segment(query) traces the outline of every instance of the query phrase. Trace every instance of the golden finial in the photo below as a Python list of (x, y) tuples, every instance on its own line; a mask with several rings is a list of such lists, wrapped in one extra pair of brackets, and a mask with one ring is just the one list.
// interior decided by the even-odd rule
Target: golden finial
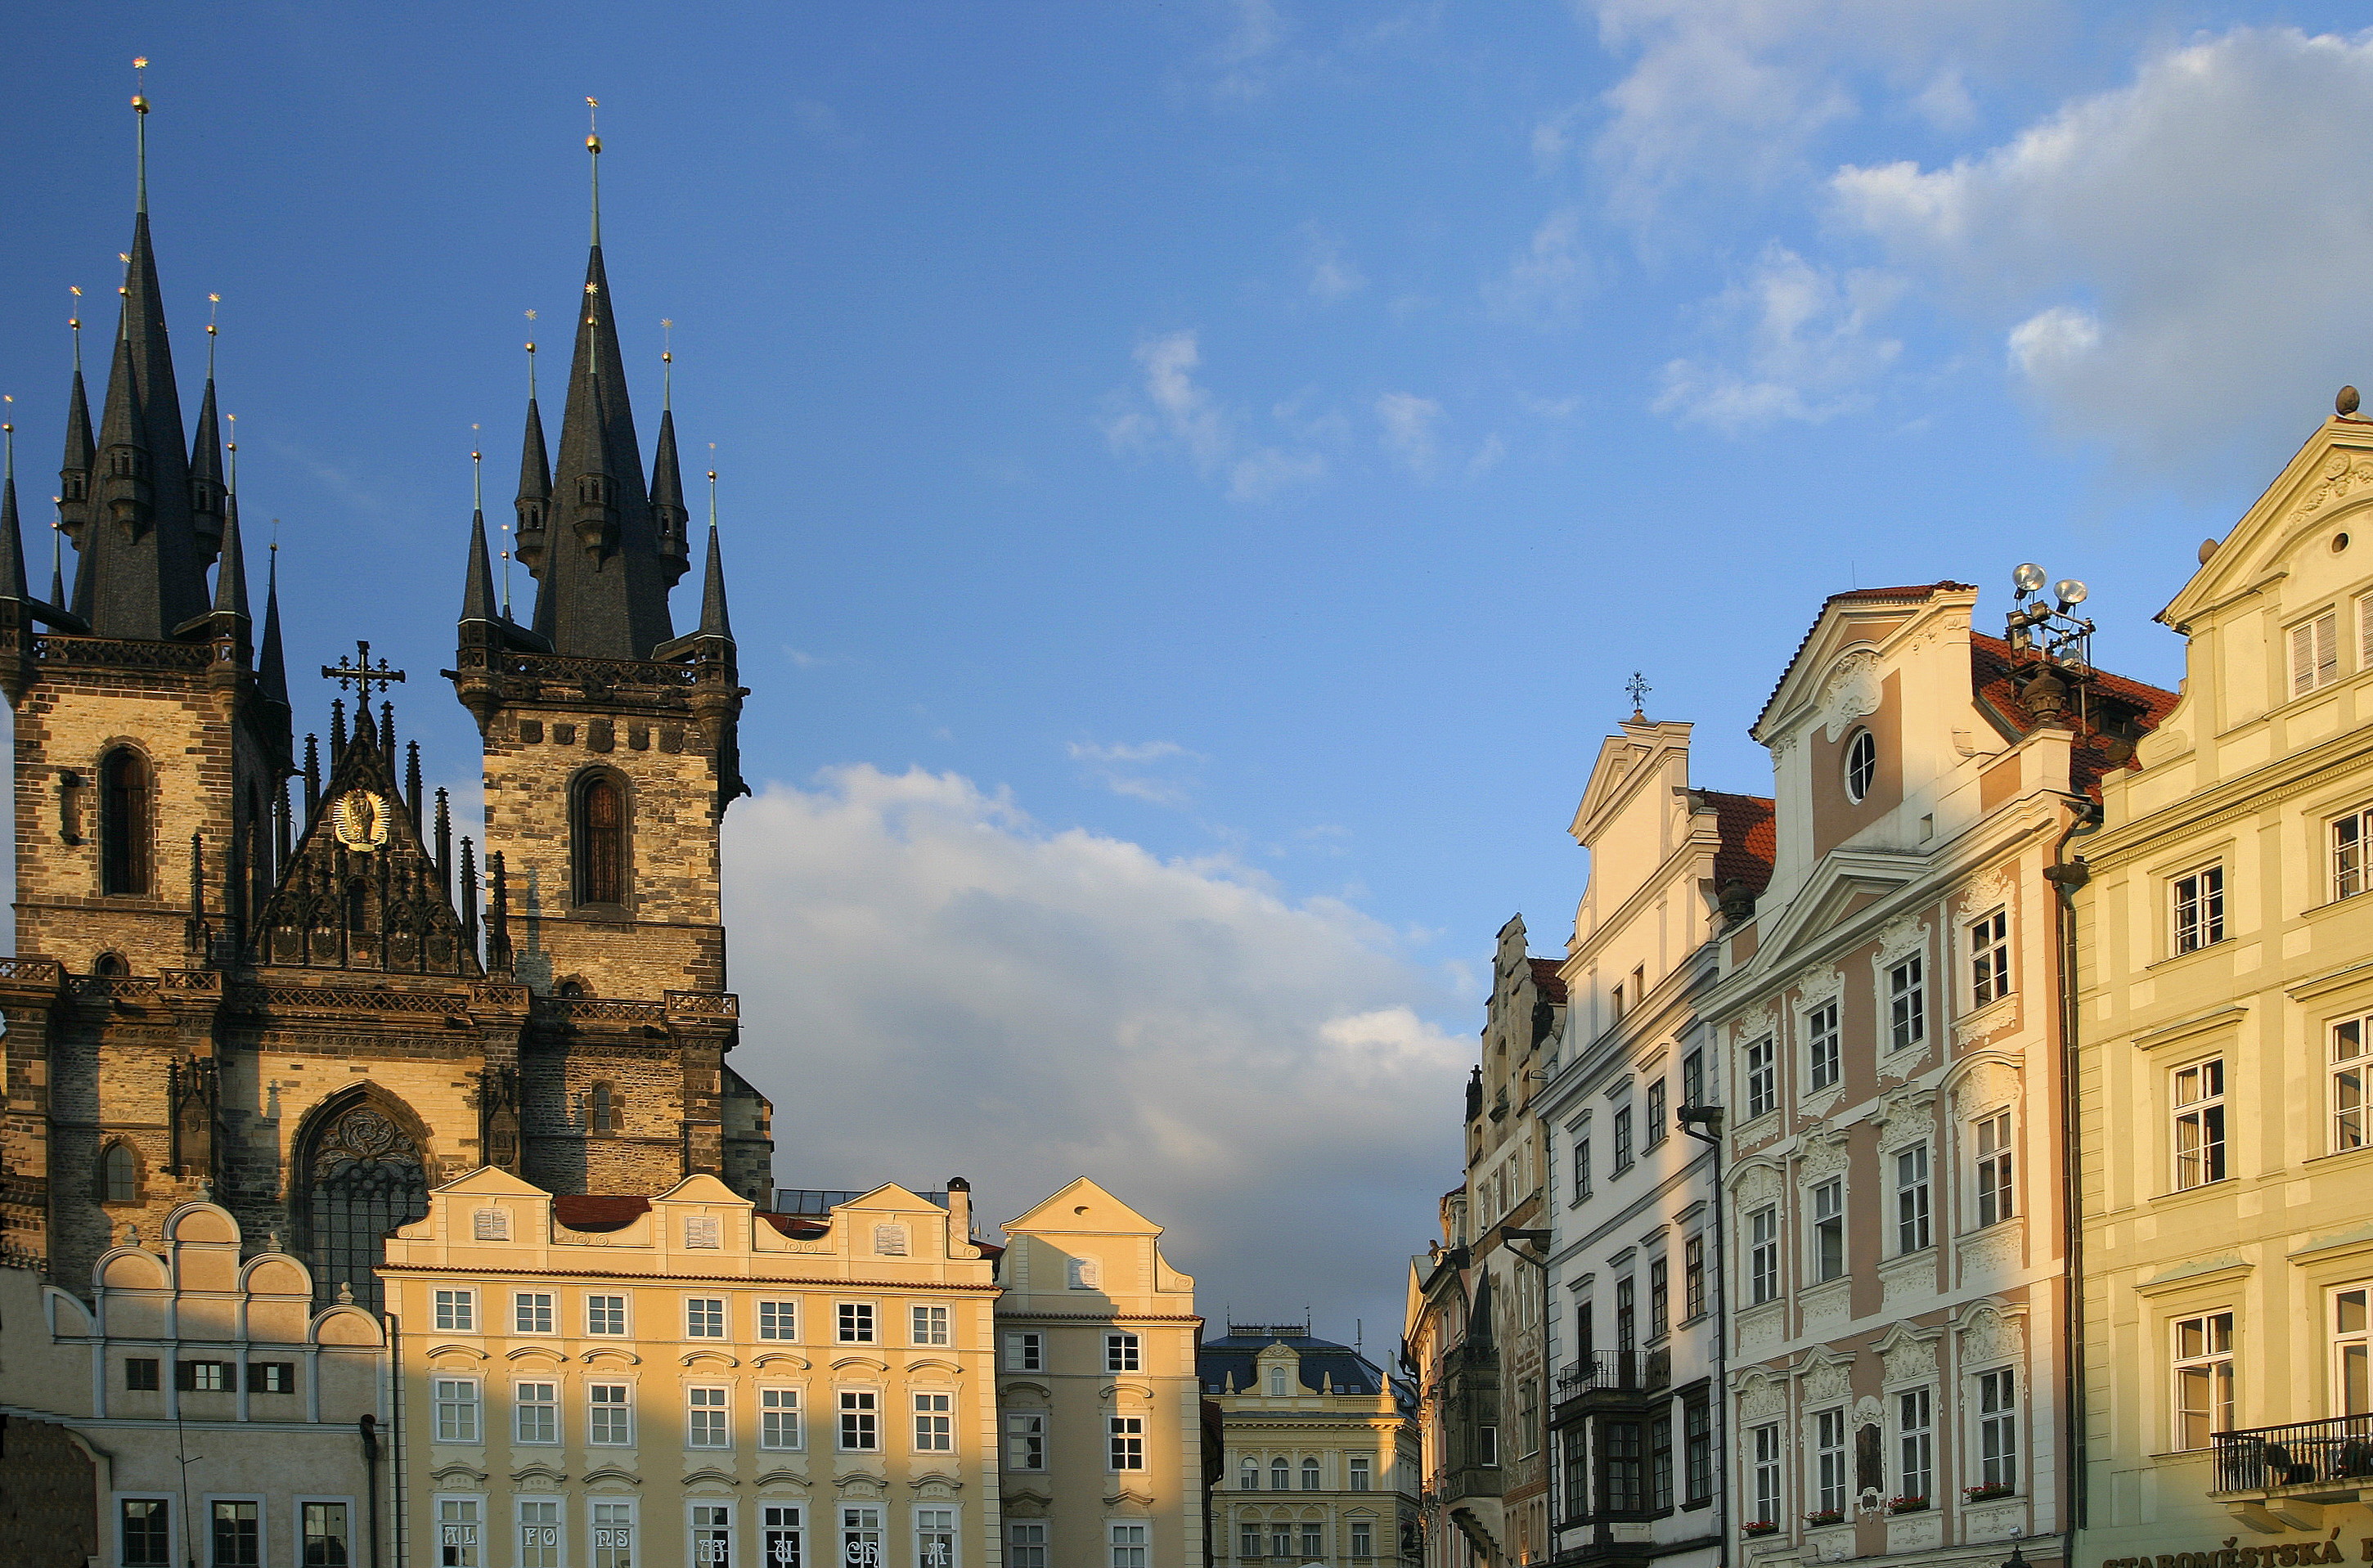
[(591, 170), (591, 243), (596, 249), (601, 245), (598, 159), (602, 147), (598, 134), (598, 99), (590, 96), (585, 100), (589, 109), (589, 134), (586, 140)]
[[(531, 401), (536, 398), (536, 364), (535, 356), (537, 351), (535, 342), (528, 341), (524, 345), (528, 359), (531, 385)], [(532, 318), (533, 312), (530, 310), (529, 315)]]
[(207, 377), (209, 381), (214, 380), (216, 366), (216, 350), (218, 330), (216, 318), (221, 297), (218, 293), (211, 293), (207, 296), (210, 305), (209, 321), (205, 330), (209, 339)]
[(237, 494), (237, 461), (238, 444), (236, 440), (236, 414), (229, 414), (225, 416), (230, 427), (230, 435), (226, 446), (228, 455), (228, 466), (227, 477), (227, 490), (234, 498)]
[(511, 616), (510, 568), (513, 553), (508, 544), (508, 536), (513, 532), (513, 525), (507, 521), (499, 524), (501, 533), (506, 536), (506, 546), (499, 552), (503, 566), (503, 615), (508, 620)]
[(146, 56), (138, 56), (133, 62), (136, 76), (135, 92), (131, 100), (131, 106), (135, 110), (137, 131), (137, 211), (144, 216), (147, 211), (147, 194), (146, 145), (146, 121), (150, 106), (145, 95), (145, 71), (148, 64)]
[(663, 366), (663, 410), (672, 409), (672, 320), (662, 318), (663, 340), (662, 362)]

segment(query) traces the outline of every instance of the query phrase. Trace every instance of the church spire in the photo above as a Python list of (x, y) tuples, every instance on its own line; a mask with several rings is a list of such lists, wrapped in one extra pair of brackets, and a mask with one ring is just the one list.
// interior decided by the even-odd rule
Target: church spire
[(82, 363), (81, 321), (79, 311), (80, 288), (72, 290), (76, 299), (76, 314), (69, 319), (73, 345), (73, 374), (70, 392), (68, 427), (60, 472), (60, 524), (66, 532), (79, 534), (89, 496), (96, 449)]
[[(499, 618), (485, 524), (482, 497), (476, 496), (466, 573), (464, 602), (460, 621), (465, 626), (473, 622), (492, 623)], [(473, 493), (477, 488), (481, 453), (473, 451)]]
[[(207, 374), (190, 460), (189, 498), (193, 530), (202, 537), (211, 532), (217, 546), (223, 532), (226, 488), (215, 376), (215, 354), (218, 332), (214, 320), (207, 322)], [(210, 300), (218, 304), (219, 295), (210, 295)]]
[(264, 699), (285, 709), (290, 708), (276, 590), (276, 563), (279, 545), (275, 538), (269, 545), (267, 574), (267, 594), (258, 661), (258, 684)]
[(701, 622), (698, 636), (732, 642), (719, 543), (717, 507), (717, 474), (713, 469), (707, 474), (709, 488), (709, 523)]
[(541, 419), (536, 392), (535, 361), (536, 345), (532, 341), (526, 344), (530, 376), (530, 394), (526, 414), (519, 490), (515, 504), (518, 520), (517, 557), (532, 571), (540, 569), (544, 556), (552, 485), (548, 447)]
[(228, 615), (242, 625), (250, 620), (250, 601), (240, 535), (235, 494), (228, 504), (214, 605), (216, 615)]
[(5, 439), (5, 474), (0, 476), (0, 600), (24, 600), (28, 597), (15, 472), (13, 422), (0, 424), (0, 439)]

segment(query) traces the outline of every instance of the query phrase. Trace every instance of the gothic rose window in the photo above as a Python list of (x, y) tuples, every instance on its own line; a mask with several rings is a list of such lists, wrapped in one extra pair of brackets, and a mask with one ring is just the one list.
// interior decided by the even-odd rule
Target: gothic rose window
[(573, 843), (579, 904), (625, 905), (628, 878), (625, 802), (620, 781), (608, 774), (595, 773), (579, 782), (574, 805)]
[(149, 774), (144, 758), (131, 747), (117, 747), (103, 756), (99, 767), (99, 838), (101, 893), (136, 895), (149, 892)]
[(410, 1138), (378, 1106), (363, 1102), (345, 1109), (318, 1136), (309, 1165), (306, 1208), (317, 1294), (324, 1303), (335, 1300), (340, 1284), (352, 1285), (355, 1302), (378, 1311), (383, 1295), (375, 1271), (382, 1261), (385, 1235), (427, 1214), (427, 1182), (420, 1153)]

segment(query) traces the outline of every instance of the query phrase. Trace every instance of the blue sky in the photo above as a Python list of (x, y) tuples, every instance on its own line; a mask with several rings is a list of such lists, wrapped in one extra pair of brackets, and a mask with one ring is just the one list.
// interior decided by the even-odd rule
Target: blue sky
[(157, 244), (193, 412), (207, 292), (221, 293), (223, 406), (240, 415), (243, 517), (280, 526), (294, 660), (312, 665), (361, 635), (415, 672), (403, 720), (461, 790), (475, 735), (442, 691), (477, 444), (499, 516), (515, 476), (525, 340), (570, 302), (585, 245), (584, 96), (602, 99), (606, 252), (648, 439), (656, 424), (660, 320), (672, 320), (683, 437), (716, 464), (750, 701), (743, 766), (766, 789), (731, 827), (744, 1071), (776, 1096), (786, 1183), (934, 1182), (958, 1161), (1004, 1215), (1084, 1169), (1168, 1223), (1210, 1312), (1386, 1319), (1457, 1160), (1455, 1116), (1493, 930), (1521, 908), (1539, 953), (1559, 953), (1586, 867), (1562, 829), (1633, 669), (1654, 715), (1698, 720), (1701, 782), (1760, 790), (1769, 766), (1743, 731), (1825, 592), (1953, 576), (1995, 590), (2022, 558), (2092, 582), (2105, 663), (2171, 682), (2180, 649), (2147, 619), (2373, 355), (2373, 300), (2351, 278), (2373, 235), (2357, 146), (2373, 98), (2373, 46), (2351, 6), (1736, 0), (1471, 6), (1190, 0), (1157, 6), (20, 7), (0, 73), (9, 245), (0, 254), (0, 370), (37, 498), (59, 440), (70, 284), (104, 301), (130, 226), (131, 56), (148, 55)]

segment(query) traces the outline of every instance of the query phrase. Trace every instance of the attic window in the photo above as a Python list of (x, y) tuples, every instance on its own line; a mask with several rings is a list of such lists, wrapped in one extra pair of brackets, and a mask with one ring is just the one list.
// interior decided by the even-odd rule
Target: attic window
[(1852, 802), (1860, 803), (1866, 798), (1876, 781), (1877, 760), (1875, 735), (1867, 728), (1857, 731), (1848, 743), (1845, 758), (1845, 783), (1848, 795)]
[(501, 1207), (476, 1209), (473, 1213), (473, 1239), (479, 1241), (505, 1241), (510, 1239), (508, 1211)]
[(1288, 1391), (1286, 1370), (1280, 1366), (1273, 1366), (1268, 1369), (1268, 1393), (1270, 1397), (1284, 1397)]
[(894, 1223), (884, 1223), (874, 1226), (874, 1252), (880, 1256), (906, 1256), (908, 1252), (907, 1235), (904, 1227)]
[(721, 1223), (719, 1218), (712, 1216), (692, 1216), (685, 1219), (685, 1248), (713, 1249), (721, 1247)]

